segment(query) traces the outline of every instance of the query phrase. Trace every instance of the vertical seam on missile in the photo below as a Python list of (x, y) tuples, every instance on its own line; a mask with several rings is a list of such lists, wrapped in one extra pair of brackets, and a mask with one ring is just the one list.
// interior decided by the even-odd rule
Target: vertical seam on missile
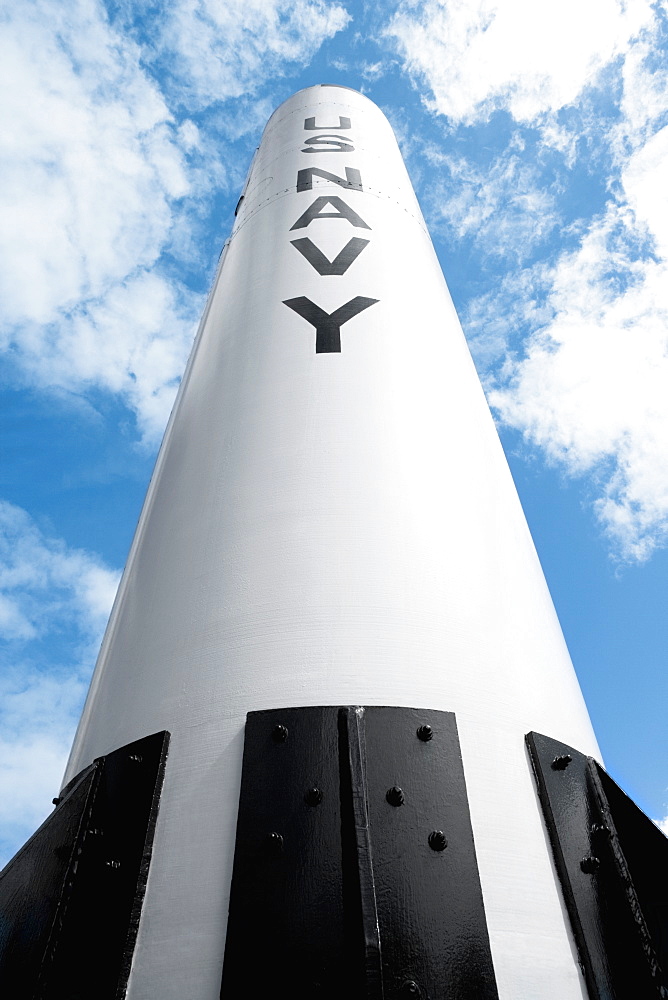
[(362, 933), (364, 989), (361, 993), (370, 1000), (384, 1000), (381, 945), (369, 823), (367, 784), (366, 780), (365, 711), (362, 706), (342, 707), (338, 715), (344, 909), (345, 930), (353, 950), (358, 946), (360, 928)]

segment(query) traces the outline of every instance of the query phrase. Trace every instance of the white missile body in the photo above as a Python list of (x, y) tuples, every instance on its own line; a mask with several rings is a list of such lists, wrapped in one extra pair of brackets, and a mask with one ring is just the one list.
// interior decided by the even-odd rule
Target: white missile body
[(152, 861), (127, 996), (134, 1000), (215, 1000), (219, 995), (234, 848), (246, 712), (285, 706), (362, 704), (432, 708), (456, 713), (494, 969), (501, 1000), (580, 1000), (586, 995), (526, 752), (524, 733), (539, 731), (600, 759), (591, 725), (505, 458), (440, 268), (391, 128), (375, 104), (347, 87), (315, 86), (294, 95), (271, 116), (251, 168), (154, 473), (70, 758), (65, 783), (98, 756), (160, 729), (172, 734)]

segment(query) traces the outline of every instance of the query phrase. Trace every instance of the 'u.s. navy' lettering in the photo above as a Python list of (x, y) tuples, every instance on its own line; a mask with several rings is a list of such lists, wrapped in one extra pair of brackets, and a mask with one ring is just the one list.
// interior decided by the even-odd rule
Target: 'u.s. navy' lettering
[(317, 176), (341, 186), (345, 188), (361, 191), (363, 190), (360, 171), (357, 168), (345, 167), (346, 179), (323, 169), (315, 167), (300, 169), (297, 176), (297, 192), (313, 189), (313, 175)]
[[(341, 326), (379, 300), (357, 295), (329, 315), (305, 295), (283, 301), (286, 305), (316, 329), (315, 353), (341, 353)], [(370, 240), (353, 237), (331, 261), (308, 236), (290, 241), (295, 248), (321, 276), (342, 276), (368, 244)], [(307, 228), (315, 219), (346, 219), (353, 227), (371, 230), (370, 226), (339, 196), (319, 196), (291, 227), (291, 231)], [(345, 166), (345, 177), (320, 168), (307, 168), (298, 170), (296, 192), (313, 190), (314, 176), (347, 189), (362, 191), (361, 173), (358, 169)], [(302, 153), (330, 152), (353, 152), (355, 148), (344, 136), (326, 133), (305, 139)], [(351, 129), (351, 119), (340, 115), (338, 126), (317, 126), (315, 115), (304, 119), (304, 130), (309, 131), (330, 129), (341, 131)], [(331, 211), (324, 211), (329, 206)]]
[(284, 304), (296, 312), (309, 323), (316, 328), (316, 353), (341, 353), (340, 329), (342, 325), (379, 300), (357, 296), (346, 303), (329, 315), (304, 295), (288, 300), (284, 300)]
[(370, 241), (355, 237), (353, 237), (331, 262), (322, 251), (308, 238), (301, 238), (290, 242), (298, 250), (320, 275), (343, 275)]
[[(344, 218), (357, 228), (371, 229), (357, 213), (338, 196), (319, 196), (314, 201), (291, 228), (291, 231), (307, 227), (313, 221), (317, 219), (334, 218)], [(326, 212), (322, 211), (328, 203), (337, 210), (333, 212)]]
[(335, 126), (317, 126), (315, 123), (315, 117), (309, 117), (304, 120), (304, 130), (318, 130), (330, 128), (341, 130), (346, 130), (351, 128), (351, 120), (349, 117), (339, 116), (339, 124)]
[[(306, 139), (305, 144), (309, 147), (300, 151), (304, 153), (333, 152), (353, 152), (355, 147), (343, 137), (335, 135), (320, 135)], [(328, 148), (317, 149), (316, 146), (328, 146)]]

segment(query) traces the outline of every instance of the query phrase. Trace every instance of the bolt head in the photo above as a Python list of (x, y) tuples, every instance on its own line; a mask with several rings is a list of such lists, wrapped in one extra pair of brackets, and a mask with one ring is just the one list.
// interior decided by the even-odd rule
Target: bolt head
[(323, 797), (321, 789), (315, 787), (308, 789), (304, 796), (304, 799), (307, 805), (312, 806), (317, 806), (321, 802)]
[(591, 828), (591, 834), (596, 837), (605, 838), (609, 837), (611, 834), (610, 828), (606, 824), (602, 823), (594, 823)]
[(405, 802), (405, 797), (402, 789), (398, 786), (394, 786), (386, 791), (386, 801), (391, 805), (395, 807), (401, 806)]
[(286, 742), (288, 735), (288, 730), (286, 726), (280, 724), (275, 726), (272, 732), (272, 739), (274, 743), (278, 744)]
[(431, 849), (438, 852), (445, 850), (448, 843), (443, 831), (438, 830), (430, 832), (428, 839), (428, 843)]
[(283, 837), (277, 832), (272, 832), (268, 834), (265, 842), (267, 851), (271, 855), (276, 856), (282, 853), (284, 842)]
[(399, 991), (399, 995), (406, 998), (411, 997), (420, 997), (421, 993), (419, 986), (414, 980), (406, 980), (401, 985)]
[(580, 863), (581, 870), (586, 874), (593, 874), (597, 872), (601, 865), (600, 859), (594, 856), (586, 856)]
[(52, 800), (53, 805), (55, 806), (59, 805), (62, 800), (61, 797), (54, 797)]
[(551, 764), (553, 770), (561, 771), (565, 770), (572, 761), (573, 757), (569, 754), (562, 754), (564, 755), (559, 755), (554, 758)]
[(426, 742), (430, 741), (433, 737), (433, 731), (431, 726), (427, 725), (422, 725), (417, 728), (416, 734), (419, 740)]

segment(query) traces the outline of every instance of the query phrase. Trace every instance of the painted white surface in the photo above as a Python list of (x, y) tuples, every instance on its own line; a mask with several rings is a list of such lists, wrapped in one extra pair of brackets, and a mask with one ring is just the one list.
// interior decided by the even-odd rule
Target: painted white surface
[[(129, 1000), (217, 1000), (222, 966), (245, 716), (249, 710), (312, 704), (391, 704), (455, 711), (457, 715), (488, 924), (501, 1000), (582, 1000), (584, 991), (549, 854), (523, 738), (533, 728), (599, 757), (584, 704), (508, 468), (460, 327), (390, 126), (370, 100), (345, 88), (314, 87), (296, 94), (276, 111), (268, 123), (162, 448), (77, 735), (65, 781), (98, 755), (162, 728), (173, 734), (150, 877), (130, 984)], [(329, 313), (358, 294), (379, 301), (341, 327), (342, 353), (315, 354), (315, 329), (282, 302), (305, 294)], [(289, 242), (308, 235), (331, 259), (354, 235), (371, 241), (344, 276), (320, 276)], [(350, 116), (354, 153), (304, 153), (304, 118), (314, 115), (326, 127)], [(320, 219), (298, 233), (289, 230), (317, 195), (341, 196), (372, 229), (355, 229), (344, 219)], [(309, 165), (343, 175), (345, 165), (360, 169), (364, 191), (348, 191), (321, 179), (313, 191), (296, 192), (296, 171)]]

